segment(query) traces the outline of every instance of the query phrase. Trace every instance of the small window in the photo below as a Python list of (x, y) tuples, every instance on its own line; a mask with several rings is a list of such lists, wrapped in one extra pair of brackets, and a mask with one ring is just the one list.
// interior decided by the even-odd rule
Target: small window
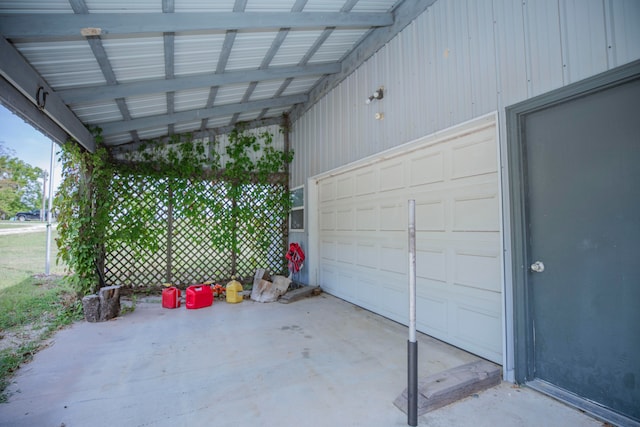
[(304, 231), (304, 186), (291, 190), (291, 194), (292, 206), (290, 213), (290, 222), (289, 226), (290, 230), (300, 231)]

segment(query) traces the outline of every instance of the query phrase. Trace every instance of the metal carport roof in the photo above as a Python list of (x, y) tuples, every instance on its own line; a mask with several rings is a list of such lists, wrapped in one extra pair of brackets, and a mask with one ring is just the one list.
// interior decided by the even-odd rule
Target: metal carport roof
[(89, 150), (94, 150), (94, 141), (85, 126), (99, 126), (103, 129), (104, 144), (119, 151), (133, 149), (146, 139), (160, 140), (176, 133), (225, 133), (238, 122), (246, 122), (249, 128), (281, 123), (283, 114), (299, 115), (354, 70), (436, 0), (136, 0), (122, 1), (100, 0), (0, 0), (0, 101), (59, 143), (72, 136)]

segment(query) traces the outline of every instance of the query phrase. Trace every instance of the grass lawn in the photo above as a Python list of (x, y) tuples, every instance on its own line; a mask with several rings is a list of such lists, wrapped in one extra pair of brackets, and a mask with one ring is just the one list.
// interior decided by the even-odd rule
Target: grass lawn
[(7, 399), (3, 391), (9, 383), (11, 375), (21, 364), (30, 359), (52, 332), (82, 316), (81, 305), (74, 293), (63, 280), (64, 269), (62, 265), (56, 265), (55, 260), (57, 252), (53, 232), (50, 271), (50, 276), (44, 276), (46, 253), (46, 231), (40, 231), (21, 234), (0, 235), (0, 402)]
[[(12, 286), (36, 274), (44, 274), (45, 270), (46, 250), (46, 231), (18, 234), (0, 235), (0, 279), (0, 291), (4, 288)], [(54, 240), (58, 234), (54, 231), (52, 235), (50, 274), (60, 275), (64, 274), (64, 265), (56, 265), (57, 248)]]

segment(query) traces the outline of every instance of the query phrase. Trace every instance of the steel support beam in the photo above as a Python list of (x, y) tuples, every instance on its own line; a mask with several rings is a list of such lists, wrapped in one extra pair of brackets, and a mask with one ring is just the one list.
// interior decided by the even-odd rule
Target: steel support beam
[(269, 99), (233, 104), (224, 105), (208, 108), (179, 112), (172, 114), (160, 115), (134, 119), (127, 121), (120, 121), (101, 124), (102, 132), (104, 136), (137, 130), (166, 126), (173, 123), (196, 121), (200, 119), (206, 119), (218, 116), (232, 115), (236, 113), (241, 113), (253, 110), (260, 110), (264, 108), (278, 108), (305, 102), (309, 99), (306, 94), (301, 94)]
[[(91, 152), (95, 151), (95, 143), (92, 135), (74, 113), (68, 108), (60, 97), (30, 65), (22, 56), (4, 37), (0, 36), (0, 73), (9, 82), (67, 133), (74, 138), (84, 147)], [(34, 116), (33, 122), (37, 122), (39, 118)]]
[(393, 24), (393, 15), (389, 13), (299, 12), (210, 12), (201, 13), (182, 12), (178, 13), (100, 13), (78, 14), (8, 14), (0, 15), (0, 27), (5, 38), (38, 38), (95, 36), (148, 33), (208, 31), (253, 29), (251, 30), (290, 28), (323, 28), (327, 27), (346, 28), (364, 28), (389, 26)]

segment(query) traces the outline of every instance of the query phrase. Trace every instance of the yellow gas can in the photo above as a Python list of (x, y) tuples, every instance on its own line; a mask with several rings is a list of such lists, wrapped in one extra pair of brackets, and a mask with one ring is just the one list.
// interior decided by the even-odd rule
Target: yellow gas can
[(229, 282), (226, 286), (226, 303), (239, 303), (243, 301), (243, 289), (242, 284), (234, 279)]

